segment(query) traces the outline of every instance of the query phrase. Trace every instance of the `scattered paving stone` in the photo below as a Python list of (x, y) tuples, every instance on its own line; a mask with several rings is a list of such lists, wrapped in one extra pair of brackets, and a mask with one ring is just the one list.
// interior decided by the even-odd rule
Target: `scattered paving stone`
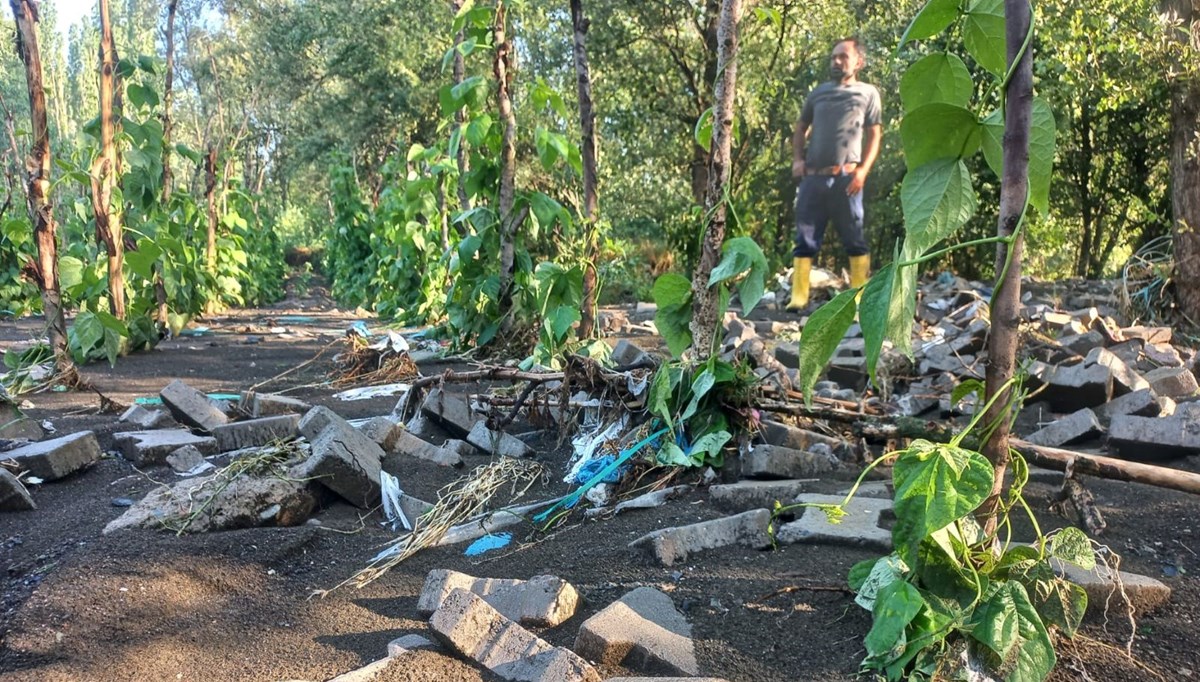
[(698, 668), (690, 624), (677, 609), (669, 596), (652, 587), (640, 587), (628, 593), (581, 624), (573, 649), (581, 656), (602, 665), (618, 665), (641, 672), (658, 672), (680, 675), (697, 675)]
[(800, 450), (778, 446), (758, 444), (741, 456), (741, 475), (748, 478), (771, 479), (795, 479), (814, 478), (832, 472), (841, 462), (831, 454), (827, 455), (816, 452)]
[(475, 423), (468, 434), (466, 441), (485, 453), (497, 456), (516, 458), (524, 458), (533, 454), (532, 449), (522, 441), (504, 432), (491, 430), (482, 420)]
[(358, 427), (361, 432), (375, 442), (386, 452), (392, 451), (400, 434), (404, 429), (400, 424), (387, 417), (380, 416), (372, 418)]
[(247, 448), (264, 446), (295, 439), (299, 434), (300, 415), (288, 414), (231, 423), (212, 428), (212, 433), (216, 440), (219, 451), (225, 452)]
[[(780, 525), (776, 533), (776, 540), (783, 544), (802, 543), (830, 544), (869, 548), (884, 552), (890, 552), (892, 548), (891, 532), (879, 526), (881, 514), (892, 509), (892, 500), (886, 499), (855, 497), (847, 507), (845, 516), (836, 524), (830, 523), (824, 511), (818, 508), (807, 508), (798, 520)], [(795, 503), (840, 505), (845, 496), (833, 495), (804, 494), (795, 498)]]
[(132, 507), (135, 502), (131, 498), (119, 497), (111, 499), (111, 504), (113, 507), (124, 508)]
[(31, 495), (19, 479), (6, 468), (0, 466), (0, 511), (20, 511), (35, 510), (37, 506)]
[(624, 367), (648, 363), (651, 357), (644, 351), (636, 345), (626, 339), (622, 339), (614, 346), (610, 359), (615, 366)]
[[(1112, 570), (1101, 565), (1089, 571), (1070, 563), (1051, 558), (1051, 564), (1057, 574), (1084, 588), (1088, 596), (1088, 603), (1085, 617), (1091, 620), (1102, 621), (1106, 619), (1105, 609), (1110, 610), (1109, 616), (1124, 617), (1126, 610)], [(1171, 588), (1158, 580), (1147, 576), (1119, 571), (1119, 581), (1135, 613), (1140, 616), (1164, 605), (1170, 600)]]
[(1114, 446), (1121, 458), (1140, 461), (1157, 460), (1200, 454), (1200, 421), (1184, 417), (1158, 418), (1118, 415), (1112, 419), (1109, 431), (1109, 444)]
[(101, 452), (93, 431), (84, 431), (78, 433), (46, 441), (31, 443), (0, 454), (0, 460), (7, 460), (15, 463), (23, 470), (36, 477), (49, 481), (60, 479), (84, 468), (101, 458)]
[(317, 406), (306, 412), (299, 422), (298, 428), (302, 436), (310, 442), (315, 441), (328, 425), (338, 422), (346, 423), (347, 428), (350, 428), (344, 419), (327, 407)]
[(868, 377), (865, 364), (865, 358), (859, 357), (834, 357), (826, 369), (826, 374), (830, 380), (835, 381), (842, 387), (850, 388), (857, 392), (863, 391), (867, 385)]
[(1076, 334), (1065, 336), (1059, 339), (1059, 344), (1078, 355), (1085, 356), (1095, 349), (1104, 347), (1106, 341), (1103, 335), (1097, 331), (1089, 331), (1083, 334)]
[(601, 516), (611, 511), (614, 516), (623, 512), (635, 509), (643, 509), (659, 507), (674, 499), (684, 496), (693, 489), (688, 485), (679, 485), (647, 493), (621, 502), (610, 510), (606, 508), (594, 508), (585, 512), (585, 517)]
[(388, 643), (387, 653), (389, 657), (396, 657), (415, 650), (436, 650), (440, 648), (436, 643), (423, 636), (416, 634), (410, 634), (394, 639)]
[(767, 531), (771, 513), (766, 509), (758, 509), (731, 516), (685, 526), (656, 530), (630, 543), (630, 547), (642, 547), (664, 566), (669, 566), (686, 560), (692, 554), (699, 551), (718, 548), (735, 544), (763, 550), (771, 544)]
[(504, 679), (525, 682), (599, 682), (601, 678), (594, 668), (573, 652), (560, 647), (554, 647), (504, 616), (478, 596), (466, 590), (454, 589), (430, 618), (431, 628), (450, 646)]
[(1159, 416), (1162, 409), (1152, 389), (1146, 388), (1119, 397), (1097, 408), (1096, 415), (1102, 424), (1110, 422), (1113, 417), (1120, 415), (1129, 415), (1151, 417)]
[[(391, 451), (397, 455), (427, 460), (446, 467), (461, 467), (463, 463), (462, 457), (457, 453), (447, 448), (434, 445), (405, 430), (401, 429), (397, 435)], [(384, 468), (389, 471), (402, 471), (405, 467), (404, 463), (397, 461), (395, 457), (387, 457)], [(470, 446), (473, 453), (474, 447)]]
[(168, 429), (164, 430), (124, 432), (113, 435), (115, 446), (127, 459), (136, 464), (160, 464), (166, 461), (167, 457), (181, 447), (191, 445), (205, 455), (218, 453), (217, 439), (210, 436), (198, 436), (185, 429)]
[(477, 578), (453, 570), (439, 569), (429, 572), (418, 600), (417, 611), (423, 617), (427, 617), (437, 610), (450, 593), (456, 589), (464, 589), (479, 596), (506, 618), (527, 626), (554, 627), (571, 618), (579, 605), (579, 594), (571, 584), (557, 577), (548, 575), (535, 576), (528, 580)]
[(205, 464), (210, 464), (201, 451), (192, 445), (185, 445), (175, 450), (166, 457), (166, 462), (177, 474), (195, 474), (200, 472)]
[(379, 482), (383, 452), (376, 443), (343, 421), (329, 423), (312, 444), (312, 452), (307, 461), (299, 467), (301, 479), (313, 478), (357, 507), (370, 508), (380, 503), (381, 495)]
[(477, 420), (471, 413), (469, 405), (462, 400), (446, 393), (443, 389), (435, 388), (429, 392), (421, 406), (421, 411), (428, 417), (452, 435), (459, 438), (466, 438)]
[(119, 418), (119, 422), (132, 424), (143, 430), (148, 430), (157, 428), (164, 425), (170, 419), (165, 411), (155, 409), (153, 410), (145, 408), (142, 405), (134, 404), (127, 409)]
[(1169, 344), (1161, 343), (1146, 343), (1142, 351), (1148, 360), (1159, 366), (1166, 367), (1180, 367), (1184, 366), (1184, 362), (1178, 350)]
[(410, 433), (428, 442), (437, 443), (443, 442), (450, 437), (448, 433), (422, 412), (418, 411), (405, 425), (406, 430)]
[(1086, 407), (1098, 407), (1111, 399), (1112, 395), (1113, 378), (1110, 370), (1102, 365), (1083, 362), (1070, 365), (1051, 366), (1036, 361), (1030, 368), (1030, 387), (1034, 390), (1045, 387), (1040, 395), (1041, 399), (1049, 403), (1056, 412), (1070, 413)]
[(1199, 388), (1196, 377), (1189, 369), (1182, 367), (1164, 367), (1148, 372), (1145, 376), (1151, 387), (1157, 395), (1173, 398), (1180, 398), (1194, 396)]
[(14, 404), (0, 397), (0, 438), (7, 439), (24, 439), (36, 442), (44, 437), (44, 431), (38, 422), (25, 416)]
[(329, 679), (327, 682), (375, 682), (391, 665), (394, 661), (392, 656), (377, 660), (362, 667), (334, 677)]
[(804, 492), (806, 487), (819, 479), (759, 481), (743, 481), (731, 484), (714, 485), (709, 488), (709, 495), (715, 507), (725, 512), (740, 512), (755, 509), (772, 508), (776, 501), (787, 502)]
[(208, 432), (218, 426), (228, 423), (229, 418), (203, 394), (179, 380), (174, 380), (160, 391), (160, 397), (177, 421), (188, 426)]
[(609, 678), (607, 682), (727, 682), (724, 678), (702, 677), (614, 677)]
[(1085, 362), (1090, 364), (1103, 366), (1108, 369), (1112, 376), (1112, 394), (1117, 396), (1151, 387), (1150, 383), (1118, 356), (1104, 348), (1095, 348), (1088, 355)]
[(798, 450), (807, 450), (817, 444), (826, 444), (832, 451), (839, 452), (848, 449), (849, 444), (842, 440), (797, 427), (770, 420), (762, 421), (761, 433), (762, 439), (768, 444)]
[(1036, 445), (1055, 447), (1083, 442), (1098, 437), (1103, 433), (1103, 428), (1092, 409), (1085, 408), (1060, 418), (1049, 425), (1026, 437), (1025, 440)]
[(774, 352), (775, 358), (781, 363), (788, 368), (797, 369), (799, 365), (799, 344), (788, 342), (781, 342), (776, 345)]
[(1153, 327), (1135, 326), (1121, 329), (1121, 334), (1127, 339), (1140, 339), (1148, 343), (1158, 343), (1169, 344), (1172, 338), (1172, 329), (1168, 327)]
[(250, 415), (256, 418), (288, 414), (304, 414), (313, 407), (306, 402), (296, 398), (275, 394), (263, 394), (247, 391), (242, 393), (242, 406), (249, 406)]
[(442, 448), (459, 456), (471, 456), (479, 454), (477, 449), (465, 440), (457, 439), (448, 439), (443, 443)]

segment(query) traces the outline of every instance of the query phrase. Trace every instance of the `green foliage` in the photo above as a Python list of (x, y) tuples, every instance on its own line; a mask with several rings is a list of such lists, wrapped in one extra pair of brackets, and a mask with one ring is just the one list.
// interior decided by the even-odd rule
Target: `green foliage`
[(721, 467), (724, 462), (723, 450), (731, 439), (736, 424), (730, 422), (730, 415), (735, 415), (748, 404), (749, 395), (757, 381), (757, 377), (749, 366), (741, 362), (730, 363), (713, 356), (703, 364), (695, 366), (686, 362), (678, 361), (664, 364), (656, 371), (649, 386), (648, 410), (670, 429), (673, 438), (665, 440), (657, 458), (658, 463), (667, 466), (701, 467), (706, 466)]

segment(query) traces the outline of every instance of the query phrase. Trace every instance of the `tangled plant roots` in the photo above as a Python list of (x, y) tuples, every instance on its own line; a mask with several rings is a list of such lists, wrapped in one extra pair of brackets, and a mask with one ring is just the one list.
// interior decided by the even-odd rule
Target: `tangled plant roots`
[(401, 382), (419, 376), (418, 367), (407, 352), (396, 353), (388, 349), (380, 350), (369, 347), (365, 340), (358, 336), (347, 336), (346, 341), (349, 347), (334, 358), (335, 368), (333, 375), (333, 387), (342, 388), (358, 385), (371, 385)]

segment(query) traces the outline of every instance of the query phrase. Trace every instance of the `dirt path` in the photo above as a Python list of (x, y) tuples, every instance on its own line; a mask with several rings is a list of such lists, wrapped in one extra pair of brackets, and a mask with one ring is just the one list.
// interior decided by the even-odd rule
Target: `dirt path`
[[(162, 466), (139, 472), (121, 458), (107, 458), (80, 475), (36, 489), (38, 511), (0, 515), (0, 565), (5, 568), (0, 618), (0, 680), (321, 680), (381, 658), (389, 640), (406, 633), (428, 633), (414, 606), (423, 578), (433, 568), (450, 568), (477, 575), (520, 578), (551, 572), (575, 584), (585, 601), (575, 618), (540, 634), (554, 644), (571, 645), (580, 622), (636, 586), (651, 585), (668, 592), (693, 624), (702, 673), (732, 680), (854, 680), (870, 619), (845, 592), (800, 589), (761, 600), (786, 586), (842, 587), (849, 567), (873, 553), (856, 549), (798, 545), (762, 552), (739, 548), (705, 552), (681, 566), (663, 569), (626, 545), (649, 530), (718, 516), (701, 490), (665, 507), (594, 521), (577, 521), (546, 538), (518, 530), (516, 547), (479, 558), (464, 557), (461, 546), (424, 551), (365, 589), (341, 589), (324, 598), (309, 598), (313, 591), (333, 587), (360, 568), (393, 534), (348, 506), (335, 505), (319, 515), (320, 525), (256, 529), (183, 537), (164, 532), (130, 531), (103, 537), (100, 530), (123, 511), (112, 499), (137, 498), (174, 474)], [(210, 335), (167, 341), (154, 351), (124, 358), (114, 367), (89, 365), (86, 374), (108, 397), (127, 404), (179, 377), (206, 391), (236, 392), (311, 358), (355, 318), (338, 310), (297, 308), (241, 312), (210, 323)], [(1160, 578), (1174, 589), (1173, 603), (1139, 622), (1133, 654), (1169, 680), (1200, 676), (1196, 627), (1200, 609), (1200, 498), (1133, 485), (1095, 481), (1089, 484), (1109, 522), (1108, 544), (1125, 557), (1123, 568)], [(115, 416), (97, 414), (98, 397), (84, 392), (31, 395), (30, 416), (51, 421), (61, 434), (88, 428), (110, 429)], [(440, 653), (422, 653), (389, 670), (386, 680), (492, 680), (468, 664)], [(1094, 680), (1156, 679), (1099, 644), (1079, 643), (1079, 658)], [(294, 394), (354, 418), (388, 413), (394, 398), (340, 403), (328, 388), (307, 388)], [(457, 472), (413, 471), (412, 493), (428, 499)], [(1048, 510), (1052, 486), (1033, 483), (1030, 500), (1046, 529), (1065, 524)], [(300, 386), (324, 380), (330, 364), (324, 359), (274, 387)], [(0, 323), (3, 344), (27, 338), (37, 330), (30, 322)], [(1127, 623), (1085, 629), (1090, 638), (1117, 643), (1129, 632)], [(559, 478), (566, 451), (548, 443), (538, 455)], [(1055, 680), (1083, 680), (1078, 661), (1066, 660), (1055, 674)], [(562, 493), (563, 485), (550, 481), (530, 494), (535, 498)], [(280, 323), (287, 313), (312, 317), (313, 323)], [(293, 329), (288, 335), (270, 333), (278, 325)], [(467, 469), (485, 461), (473, 456)]]

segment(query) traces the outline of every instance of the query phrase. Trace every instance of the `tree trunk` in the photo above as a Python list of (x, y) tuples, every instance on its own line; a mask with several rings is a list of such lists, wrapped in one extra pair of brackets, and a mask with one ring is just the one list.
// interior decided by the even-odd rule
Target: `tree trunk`
[(165, 207), (172, 193), (171, 147), (172, 127), (171, 112), (174, 63), (174, 29), (179, 0), (169, 0), (166, 29), (165, 82), (164, 80), (162, 122), (163, 126), (162, 181), (162, 202)]
[[(1175, 284), (1180, 311), (1195, 325), (1200, 325), (1200, 77), (1194, 64), (1182, 64), (1179, 78), (1173, 83), (1171, 98), (1171, 118), (1170, 183), (1174, 223), (1173, 240), (1176, 269)], [(1200, 0), (1165, 0), (1164, 9), (1169, 19), (1181, 22), (1182, 35), (1172, 30), (1172, 38), (1194, 47), (1200, 39)], [(1192, 50), (1184, 46), (1189, 57)]]
[(39, 287), (47, 324), (47, 335), (55, 358), (56, 372), (63, 381), (77, 382), (78, 374), (68, 349), (66, 327), (61, 301), (58, 266), (56, 225), (49, 196), (51, 184), (51, 161), (46, 104), (36, 26), (39, 17), (33, 0), (9, 0), (16, 23), (16, 51), (25, 66), (28, 95), (30, 101), (32, 144), (27, 164), (28, 174), (27, 201), (38, 253), (37, 262), (29, 264), (26, 269)]
[(996, 261), (997, 283), (992, 309), (986, 373), (986, 401), (1000, 394), (984, 417), (983, 424), (994, 427), (983, 447), (983, 453), (994, 465), (993, 491), (977, 512), (987, 534), (993, 532), (997, 521), (996, 514), (1004, 484), (1005, 473), (1010, 459), (1011, 388), (1008, 382), (1014, 376), (1020, 317), (1020, 281), (1022, 264), (1023, 238), (1018, 230), (1027, 199), (1029, 147), (1032, 101), (1032, 47), (1020, 54), (1032, 21), (1028, 0), (1005, 0), (1006, 38), (1009, 65), (1020, 59), (1007, 87), (1003, 149), (1003, 175), (1000, 195), (999, 236), (1016, 236), (1011, 244), (998, 246)]
[[(722, 9), (720, 0), (705, 0), (705, 21), (702, 37), (705, 49), (703, 78), (696, 91), (696, 122), (709, 107), (704, 88), (709, 85), (715, 86), (719, 70), (718, 66), (719, 56), (719, 25)], [(692, 159), (690, 164), (692, 196), (696, 204), (703, 205), (706, 201), (709, 184), (709, 161), (712, 151), (707, 151), (692, 139)]]
[(209, 142), (205, 159), (205, 174), (206, 178), (205, 193), (207, 208), (207, 231), (206, 266), (209, 273), (215, 277), (217, 270), (216, 230), (217, 222), (216, 191), (217, 178), (216, 171), (217, 153), (215, 144)]
[(717, 34), (718, 48), (714, 100), (713, 129), (705, 205), (708, 221), (702, 242), (700, 258), (692, 277), (693, 313), (691, 328), (696, 361), (704, 361), (712, 354), (718, 317), (718, 294), (708, 286), (709, 277), (720, 258), (726, 230), (726, 215), (725, 194), (730, 175), (731, 137), (735, 101), (738, 40), (738, 27), (742, 12), (742, 0), (722, 0)]
[(584, 15), (582, 0), (570, 0), (574, 38), (573, 47), (582, 136), (581, 151), (583, 170), (584, 200), (583, 210), (584, 224), (584, 239), (587, 261), (584, 272), (579, 336), (585, 339), (593, 337), (596, 312), (597, 278), (596, 264), (597, 254), (597, 233), (598, 205), (595, 118), (592, 98), (590, 72), (586, 47), (586, 37), (590, 22)]
[(497, 97), (500, 116), (504, 126), (500, 164), (500, 183), (498, 197), (498, 212), (500, 227), (500, 299), (501, 313), (507, 315), (512, 306), (512, 290), (514, 274), (515, 244), (518, 222), (513, 210), (515, 198), (516, 124), (510, 93), (512, 79), (511, 66), (511, 44), (507, 41), (505, 28), (506, 10), (503, 0), (497, 0), (493, 30), (495, 55), (493, 67), (497, 83)]
[(113, 36), (108, 0), (99, 0), (101, 32), (99, 48), (99, 90), (101, 149), (91, 168), (92, 200), (97, 241), (103, 245), (107, 253), (107, 264), (110, 313), (123, 321), (126, 316), (123, 265), (124, 240), (120, 204), (113, 206), (112, 193), (117, 183), (118, 163), (115, 137), (118, 115), (114, 107), (115, 92), (119, 86), (116, 72), (118, 59)]
[[(468, 168), (465, 145), (460, 141), (456, 153), (456, 164), (458, 172), (457, 193), (461, 210), (466, 211), (471, 209), (470, 199), (467, 193), (465, 178)], [(454, 43), (455, 53), (453, 65), (453, 82), (455, 86), (463, 82), (465, 75), (464, 55), (458, 49), (464, 40), (465, 29), (457, 32)], [(455, 121), (460, 127), (465, 121), (464, 112), (461, 108), (455, 112)], [(452, 0), (452, 8), (456, 17), (462, 6), (462, 0)]]

